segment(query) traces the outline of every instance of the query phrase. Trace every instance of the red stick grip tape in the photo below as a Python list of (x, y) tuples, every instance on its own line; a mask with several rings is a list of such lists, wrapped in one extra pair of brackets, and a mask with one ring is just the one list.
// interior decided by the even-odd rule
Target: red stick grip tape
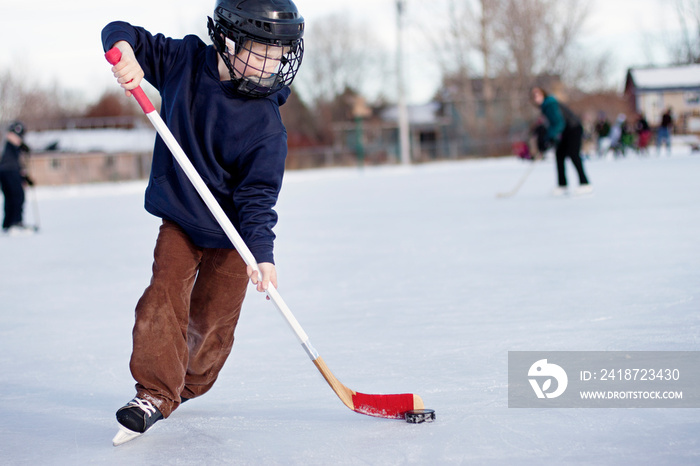
[(115, 65), (121, 60), (121, 51), (116, 47), (114, 47), (105, 53), (105, 57), (110, 64)]
[[(156, 110), (155, 109), (150, 100), (140, 86), (131, 90), (132, 94), (144, 112), (144, 113), (148, 114)], [(121, 52), (118, 48), (114, 47), (105, 53), (105, 57), (110, 64), (115, 65), (120, 61), (122, 56)]]

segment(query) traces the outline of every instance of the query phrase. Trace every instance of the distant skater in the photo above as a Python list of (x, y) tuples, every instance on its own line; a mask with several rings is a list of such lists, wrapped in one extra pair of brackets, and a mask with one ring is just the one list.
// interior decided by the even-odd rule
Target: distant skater
[(553, 190), (553, 195), (562, 195), (567, 193), (567, 181), (565, 171), (565, 160), (568, 156), (576, 169), (579, 179), (579, 185), (574, 192), (578, 194), (590, 194), (593, 190), (585, 173), (580, 153), (582, 145), (583, 131), (581, 121), (570, 109), (559, 102), (540, 87), (535, 86), (531, 90), (531, 100), (541, 111), (548, 123), (546, 137), (546, 143), (550, 146), (555, 146), (557, 168), (558, 186)]
[(648, 148), (651, 137), (651, 130), (649, 125), (644, 115), (645, 114), (640, 114), (635, 124), (635, 131), (637, 135), (637, 150), (640, 155), (648, 155)]
[(671, 135), (673, 128), (673, 123), (672, 110), (669, 106), (662, 116), (661, 122), (659, 127), (657, 131), (656, 143), (657, 149), (659, 156), (661, 152), (661, 146), (666, 144), (667, 154), (670, 155), (671, 151)]
[(23, 225), (23, 211), (25, 199), (24, 184), (33, 184), (32, 180), (26, 175), (22, 162), (22, 153), (29, 153), (29, 148), (24, 142), (25, 127), (21, 122), (17, 121), (9, 125), (7, 130), (5, 147), (0, 160), (0, 184), (4, 198), (4, 217), (2, 227), (4, 232), (10, 234), (17, 234), (31, 231)]

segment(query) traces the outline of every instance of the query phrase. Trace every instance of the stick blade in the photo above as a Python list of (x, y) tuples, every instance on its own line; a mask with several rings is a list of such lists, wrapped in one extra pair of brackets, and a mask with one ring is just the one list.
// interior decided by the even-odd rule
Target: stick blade
[(406, 412), (424, 407), (422, 399), (418, 395), (412, 394), (389, 394), (383, 395), (356, 393), (352, 395), (353, 410), (359, 413), (371, 416), (392, 419), (403, 419)]
[(319, 356), (313, 362), (336, 394), (346, 406), (356, 412), (370, 416), (393, 419), (403, 419), (407, 411), (415, 410), (424, 408), (424, 404), (420, 396), (413, 394), (366, 394), (353, 391), (338, 381), (328, 368), (323, 359)]

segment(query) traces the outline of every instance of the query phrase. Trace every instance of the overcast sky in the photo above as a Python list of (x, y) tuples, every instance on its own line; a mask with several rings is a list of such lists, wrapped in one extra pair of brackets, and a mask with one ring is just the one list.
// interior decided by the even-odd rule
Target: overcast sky
[[(100, 35), (101, 28), (111, 20), (121, 19), (173, 37), (181, 37), (188, 33), (206, 34), (205, 17), (211, 14), (214, 0), (195, 2), (191, 0), (146, 0), (138, 3), (138, 9), (124, 11), (122, 2), (104, 2), (92, 0), (35, 0), (24, 2), (13, 0), (0, 0), (0, 72), (9, 68), (28, 82), (48, 85), (55, 82), (62, 88), (75, 91), (88, 97), (97, 96), (114, 83), (102, 53)], [(622, 84), (627, 67), (647, 64), (651, 57), (661, 64), (665, 58), (660, 43), (674, 25), (674, 11), (659, 0), (592, 0), (592, 8), (586, 24), (584, 45), (592, 51), (608, 51), (612, 57), (611, 80)], [(307, 22), (307, 29), (324, 16), (333, 12), (343, 12), (356, 19), (376, 26), (391, 51), (395, 46), (395, 0), (297, 0), (296, 4)], [(431, 97), (437, 84), (438, 70), (427, 67), (411, 74), (408, 88), (411, 102), (422, 103)], [(421, 20), (410, 16), (418, 0), (406, 0), (407, 18), (413, 22)], [(645, 48), (653, 48), (649, 54)], [(411, 63), (410, 55), (405, 62)]]

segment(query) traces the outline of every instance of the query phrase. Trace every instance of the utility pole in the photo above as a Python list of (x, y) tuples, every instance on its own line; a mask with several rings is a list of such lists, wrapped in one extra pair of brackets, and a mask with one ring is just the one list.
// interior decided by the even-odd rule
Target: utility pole
[(402, 55), (403, 53), (403, 17), (405, 0), (396, 0), (397, 12), (397, 50), (396, 65), (397, 69), (398, 113), (399, 139), (400, 157), (401, 163), (407, 165), (411, 163), (410, 139), (410, 133), (408, 111), (406, 101), (406, 94)]

